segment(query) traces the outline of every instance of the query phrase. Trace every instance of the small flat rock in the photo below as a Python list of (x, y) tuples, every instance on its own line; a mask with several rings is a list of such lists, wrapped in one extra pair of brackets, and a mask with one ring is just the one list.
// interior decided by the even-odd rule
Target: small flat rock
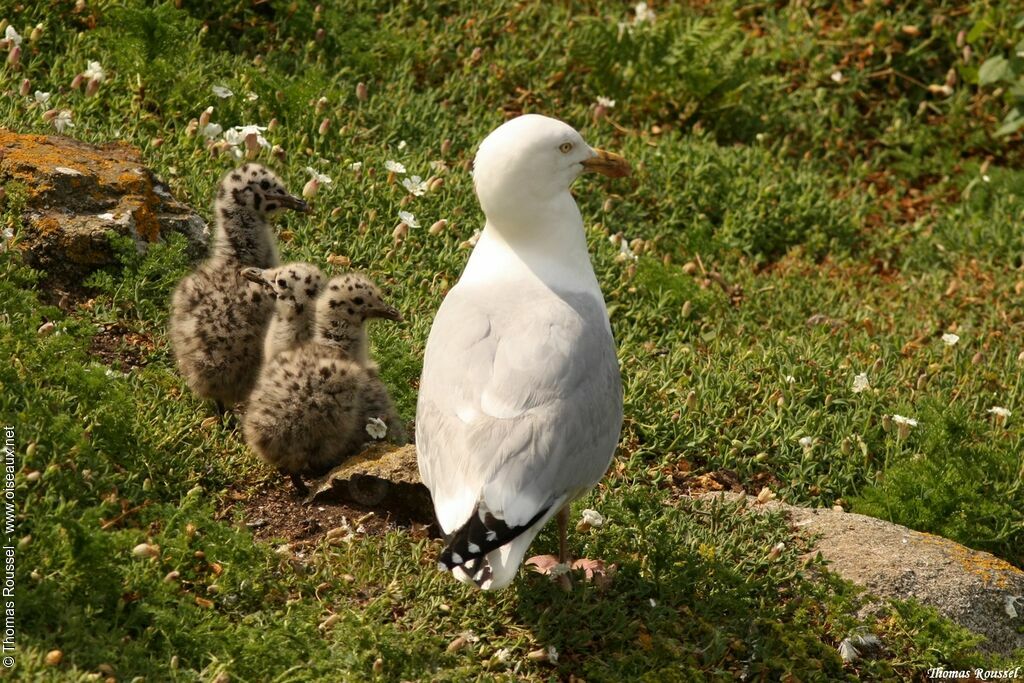
[(313, 483), (307, 503), (340, 498), (366, 506), (390, 509), (400, 508), (412, 518), (431, 520), (433, 516), (430, 496), (419, 475), (415, 446), (380, 443), (371, 446), (359, 454), (350, 458)]
[[(811, 555), (820, 552), (832, 572), (878, 596), (893, 599), (914, 599), (933, 608), (954, 622), (985, 638), (984, 649), (1010, 657), (1024, 645), (1024, 571), (988, 553), (970, 549), (951, 540), (914, 530), (880, 519), (832, 509), (797, 507), (774, 501), (758, 505), (755, 497), (747, 497), (747, 506), (754, 510), (781, 510), (789, 514), (795, 533), (815, 539)], [(712, 493), (696, 497), (723, 496), (733, 501), (740, 495), (728, 493)]]
[(174, 232), (182, 233), (188, 241), (190, 256), (198, 259), (205, 253), (209, 230), (202, 218), (191, 208), (175, 200), (166, 186), (142, 165), (141, 152), (123, 143), (92, 145), (62, 136), (27, 135), (0, 128), (0, 186), (5, 187), (9, 199), (16, 191), (22, 198), (22, 226), (16, 243), (30, 265), (45, 271), (51, 279), (73, 284), (97, 268), (116, 263), (108, 238), (114, 234), (134, 237), (140, 250)]

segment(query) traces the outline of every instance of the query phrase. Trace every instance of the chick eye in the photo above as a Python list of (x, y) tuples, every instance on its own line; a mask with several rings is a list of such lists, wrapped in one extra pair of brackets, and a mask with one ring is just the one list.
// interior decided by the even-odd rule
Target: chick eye
[(570, 152), (573, 148), (573, 144), (570, 142), (566, 142), (559, 145), (559, 149), (563, 154)]

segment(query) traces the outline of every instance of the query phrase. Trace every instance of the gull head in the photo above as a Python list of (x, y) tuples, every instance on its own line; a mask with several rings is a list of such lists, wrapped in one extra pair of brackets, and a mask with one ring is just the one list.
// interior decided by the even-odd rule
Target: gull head
[(318, 266), (300, 262), (267, 269), (252, 267), (242, 269), (240, 275), (264, 288), (276, 300), (278, 308), (295, 309), (300, 312), (315, 299), (323, 288), (324, 277)]
[(586, 172), (598, 172), (610, 177), (622, 177), (630, 174), (630, 166), (621, 156), (590, 147), (576, 130), (564, 122), (537, 114), (527, 114), (508, 121), (493, 131), (481, 144), (474, 161), (474, 185), (482, 207), (489, 220), (527, 207), (547, 204), (566, 194), (577, 177)]
[(266, 218), (286, 209), (308, 213), (309, 207), (306, 202), (290, 193), (277, 175), (262, 165), (253, 163), (248, 163), (235, 169), (224, 176), (218, 189), (216, 202), (218, 211), (223, 210), (239, 209)]
[(328, 330), (349, 327), (361, 327), (366, 320), (376, 318), (397, 321), (403, 320), (400, 312), (385, 301), (384, 297), (375, 283), (368, 277), (360, 273), (349, 273), (331, 279), (317, 300), (317, 318), (323, 328)]

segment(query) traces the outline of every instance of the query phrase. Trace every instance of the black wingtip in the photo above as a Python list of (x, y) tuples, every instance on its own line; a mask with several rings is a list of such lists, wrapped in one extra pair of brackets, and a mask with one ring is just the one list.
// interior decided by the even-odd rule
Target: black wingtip
[(489, 578), (490, 566), (483, 560), (487, 554), (507, 544), (526, 531), (547, 513), (549, 507), (544, 507), (523, 525), (509, 526), (501, 519), (494, 516), (481, 501), (475, 506), (471, 515), (465, 524), (448, 535), (445, 540), (446, 544), (439, 558), (439, 566), (450, 571), (459, 566), (478, 583)]

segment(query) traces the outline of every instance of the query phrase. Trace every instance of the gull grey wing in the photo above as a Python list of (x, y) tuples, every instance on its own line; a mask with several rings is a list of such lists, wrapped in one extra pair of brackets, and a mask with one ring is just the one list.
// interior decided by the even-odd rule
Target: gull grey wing
[(432, 491), (440, 524), (447, 533), (464, 525), (475, 511), (492, 515), (512, 529), (528, 523), (557, 501), (571, 500), (594, 485), (606, 470), (617, 444), (622, 418), (622, 390), (615, 350), (602, 302), (586, 294), (556, 294), (545, 288), (479, 299), (481, 293), (452, 291), (439, 312), (427, 348), (417, 414), (417, 443), (423, 480)]

